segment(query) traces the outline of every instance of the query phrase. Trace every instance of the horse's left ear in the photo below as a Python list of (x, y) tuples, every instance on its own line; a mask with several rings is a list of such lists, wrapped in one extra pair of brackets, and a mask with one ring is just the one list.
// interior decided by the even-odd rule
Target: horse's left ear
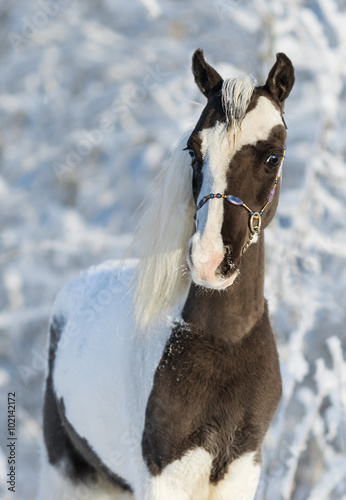
[(287, 98), (290, 93), (294, 83), (295, 79), (294, 73), (294, 69), (291, 60), (283, 53), (278, 53), (276, 56), (276, 61), (274, 65), (269, 73), (265, 86), (275, 99), (280, 104)]
[(192, 69), (194, 76), (195, 81), (198, 87), (203, 94), (208, 98), (211, 90), (217, 85), (223, 81), (222, 77), (219, 74), (216, 70), (207, 63), (204, 57), (203, 49), (197, 49), (193, 55), (192, 62)]

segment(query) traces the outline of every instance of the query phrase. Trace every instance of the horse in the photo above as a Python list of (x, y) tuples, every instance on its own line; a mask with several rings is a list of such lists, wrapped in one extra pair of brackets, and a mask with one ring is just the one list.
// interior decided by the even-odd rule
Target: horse
[(127, 499), (150, 500), (253, 500), (260, 477), (262, 442), (278, 407), (282, 391), (279, 360), (264, 293), (265, 252), (263, 231), (273, 219), (278, 203), (287, 132), (284, 117), (284, 104), (294, 84), (294, 67), (285, 53), (278, 53), (264, 85), (259, 85), (249, 77), (223, 78), (205, 59), (203, 50), (197, 49), (192, 58), (192, 70), (196, 84), (207, 100), (195, 128), (184, 135), (159, 173), (141, 211), (143, 215), (134, 239), (141, 252), (139, 260), (108, 261), (83, 272), (65, 286), (56, 298), (51, 317), (43, 414), (43, 449), (39, 500)]

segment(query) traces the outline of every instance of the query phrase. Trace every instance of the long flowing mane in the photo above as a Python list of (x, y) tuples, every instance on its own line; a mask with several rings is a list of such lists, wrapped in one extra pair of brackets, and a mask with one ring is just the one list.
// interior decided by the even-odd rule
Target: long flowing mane
[[(176, 146), (167, 162), (157, 176), (150, 193), (141, 207), (142, 216), (135, 237), (135, 245), (140, 254), (140, 261), (137, 269), (135, 299), (137, 321), (143, 330), (151, 321), (159, 316), (161, 312), (169, 310), (181, 297), (183, 301), (190, 285), (190, 280), (186, 262), (189, 240), (193, 234), (195, 227), (193, 217), (196, 208), (192, 196), (192, 172), (189, 155), (183, 151), (190, 133), (186, 133)], [(228, 79), (223, 82), (221, 94), (222, 103), (226, 116), (226, 124), (232, 128), (240, 127), (250, 101), (255, 85), (249, 77)]]
[(194, 216), (195, 208), (192, 196), (192, 171), (188, 153), (183, 151), (190, 133), (186, 133), (175, 147), (170, 157), (155, 179), (150, 193), (141, 207), (142, 217), (135, 238), (135, 245), (139, 249), (141, 258), (137, 270), (135, 299), (136, 303), (136, 318), (143, 329), (164, 310), (170, 309), (179, 296), (183, 296), (190, 284), (186, 261), (189, 240), (194, 231)]

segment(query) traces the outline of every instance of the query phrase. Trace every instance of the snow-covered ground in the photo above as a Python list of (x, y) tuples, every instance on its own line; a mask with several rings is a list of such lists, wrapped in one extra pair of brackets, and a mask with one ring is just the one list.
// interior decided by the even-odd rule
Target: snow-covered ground
[[(277, 217), (267, 232), (267, 270), (266, 293), (278, 339), (284, 382), (284, 398), (264, 445), (264, 469), (256, 500), (346, 500), (346, 215), (346, 5), (344, 0), (207, 0), (43, 0), (31, 2), (23, 0), (2, 0), (0, 4), (0, 450), (0, 495), (1, 499), (33, 500), (36, 488), (46, 334), (49, 312), (56, 293), (67, 280), (86, 266), (123, 255), (136, 223), (135, 210), (144, 197), (148, 185), (176, 140), (197, 121), (204, 100), (193, 83), (190, 66), (192, 52), (199, 47), (225, 77), (248, 72), (262, 83), (279, 50), (287, 53), (296, 67), (296, 84), (286, 106), (288, 137), (283, 186)], [(17, 493), (7, 491), (7, 392), (16, 392), (17, 436)]]

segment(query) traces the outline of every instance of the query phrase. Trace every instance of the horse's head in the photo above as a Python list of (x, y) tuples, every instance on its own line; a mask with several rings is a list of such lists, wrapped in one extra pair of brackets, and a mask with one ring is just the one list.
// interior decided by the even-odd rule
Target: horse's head
[(193, 57), (193, 73), (198, 87), (208, 100), (199, 120), (187, 142), (187, 148), (190, 155), (193, 172), (193, 194), (197, 209), (196, 216), (196, 231), (190, 240), (188, 256), (188, 262), (193, 281), (197, 284), (210, 288), (223, 289), (232, 284), (237, 276), (243, 254), (251, 244), (256, 242), (260, 231), (270, 223), (277, 207), (281, 168), (284, 156), (286, 133), (282, 107), (294, 84), (294, 70), (291, 62), (284, 53), (279, 54), (264, 86), (258, 87), (248, 78), (239, 78), (223, 81), (222, 77), (204, 60), (203, 50), (197, 50)]

